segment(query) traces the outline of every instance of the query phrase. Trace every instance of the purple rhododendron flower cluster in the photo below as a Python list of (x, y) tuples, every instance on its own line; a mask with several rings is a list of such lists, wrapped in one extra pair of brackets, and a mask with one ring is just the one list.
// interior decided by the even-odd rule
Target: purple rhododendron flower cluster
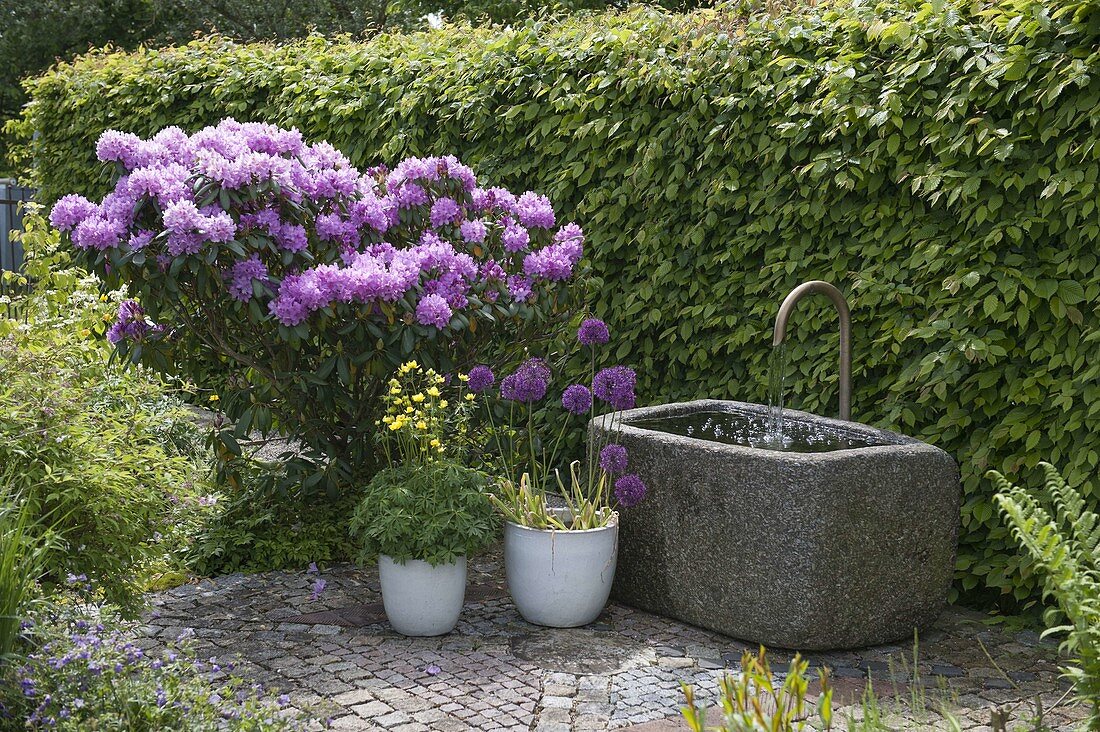
[(139, 341), (149, 333), (150, 327), (146, 320), (143, 308), (134, 300), (127, 300), (120, 303), (116, 319), (106, 334), (107, 339), (110, 343), (114, 344), (126, 339)]
[[(172, 126), (147, 139), (119, 131), (104, 132), (96, 146), (99, 159), (116, 164), (120, 173), (113, 191), (97, 204), (77, 195), (64, 196), (51, 210), (50, 223), (69, 235), (75, 248), (102, 255), (97, 263), (113, 269), (138, 268), (137, 278), (178, 276), (178, 258), (193, 258), (219, 272), (226, 296), (244, 304), (259, 299), (260, 312), (285, 327), (316, 326), (310, 318), (376, 317), (436, 329), (447, 329), (457, 313), (495, 303), (530, 302), (572, 276), (583, 253), (584, 233), (572, 222), (554, 230), (556, 217), (549, 199), (530, 191), (517, 196), (501, 187), (481, 188), (472, 170), (452, 156), (407, 159), (389, 171), (380, 167), (360, 173), (343, 154), (325, 141), (309, 145), (298, 131), (229, 119), (190, 135)], [(145, 334), (121, 327), (114, 332), (121, 337)]]

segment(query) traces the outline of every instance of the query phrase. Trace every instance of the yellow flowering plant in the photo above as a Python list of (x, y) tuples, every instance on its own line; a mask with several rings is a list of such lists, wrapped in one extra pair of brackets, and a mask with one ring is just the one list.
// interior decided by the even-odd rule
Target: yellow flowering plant
[(398, 561), (421, 560), (435, 565), (449, 562), (483, 548), (495, 536), (497, 523), (487, 494), (488, 476), (464, 464), (462, 458), (467, 445), (468, 420), (477, 398), (466, 388), (467, 378), (464, 374), (450, 379), (411, 360), (401, 365), (388, 384), (383, 399), (384, 414), (376, 423), (386, 467), (374, 475), (365, 489), (351, 520), (351, 532), (360, 545), (359, 560), (370, 561), (382, 553)]
[(456, 383), (448, 384), (448, 379), (433, 369), (422, 367), (416, 360), (403, 363), (388, 383), (383, 399), (385, 410), (384, 414), (376, 424), (385, 462), (391, 467), (399, 464), (407, 466), (424, 465), (445, 456), (455, 457), (458, 446), (465, 443), (468, 432), (468, 422), (475, 395), (464, 388), (467, 378), (464, 374), (457, 375)]

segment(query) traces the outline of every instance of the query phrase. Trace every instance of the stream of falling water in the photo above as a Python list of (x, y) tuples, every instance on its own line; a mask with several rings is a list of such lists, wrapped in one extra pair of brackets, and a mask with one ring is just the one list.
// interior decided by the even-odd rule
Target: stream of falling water
[(784, 378), (786, 362), (785, 344), (781, 343), (773, 348), (769, 361), (769, 379), (767, 424), (766, 439), (771, 445), (782, 446), (786, 443), (783, 412), (784, 386)]

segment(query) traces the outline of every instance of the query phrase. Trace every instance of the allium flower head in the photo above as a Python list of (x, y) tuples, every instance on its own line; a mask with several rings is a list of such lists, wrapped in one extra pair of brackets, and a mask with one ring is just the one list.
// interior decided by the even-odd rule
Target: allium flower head
[(501, 383), (501, 397), (507, 400), (529, 403), (541, 400), (545, 395), (548, 387), (550, 372), (548, 367), (542, 359), (530, 359), (522, 364), (516, 372), (504, 378)]
[(577, 338), (580, 343), (584, 345), (589, 346), (600, 344), (606, 344), (609, 340), (609, 331), (607, 326), (602, 320), (591, 318), (583, 321), (578, 330)]
[(621, 506), (628, 508), (635, 506), (644, 499), (646, 492), (646, 487), (641, 479), (635, 474), (626, 474), (621, 476), (615, 481), (614, 492), (615, 498)]
[(470, 391), (477, 393), (482, 393), (491, 387), (495, 381), (495, 375), (489, 367), (484, 365), (479, 365), (474, 367), (469, 371), (467, 385)]
[(570, 412), (574, 414), (581, 414), (588, 411), (591, 407), (593, 403), (593, 398), (589, 389), (583, 385), (577, 384), (573, 384), (566, 388), (563, 393), (562, 400), (563, 407)]
[(599, 459), (602, 470), (611, 475), (617, 475), (624, 472), (628, 465), (628, 457), (626, 449), (622, 445), (616, 444), (609, 444), (601, 450)]
[(636, 383), (636, 375), (632, 368), (621, 366), (616, 366), (603, 369), (597, 373), (593, 381), (593, 391), (598, 398), (610, 404), (614, 409), (619, 410), (632, 409), (635, 404), (635, 397), (634, 390)]

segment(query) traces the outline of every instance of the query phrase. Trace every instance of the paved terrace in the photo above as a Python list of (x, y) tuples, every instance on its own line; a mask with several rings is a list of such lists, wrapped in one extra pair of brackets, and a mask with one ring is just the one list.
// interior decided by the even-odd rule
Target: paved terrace
[[(686, 730), (678, 716), (682, 682), (693, 685), (702, 703), (715, 704), (718, 680), (727, 668), (736, 670), (746, 643), (613, 603), (596, 623), (584, 629), (552, 630), (524, 623), (507, 596), (499, 553), (472, 560), (466, 606), (456, 632), (439, 638), (411, 639), (393, 633), (385, 620), (376, 570), (344, 565), (322, 568), (323, 592), (313, 592), (319, 576), (306, 571), (224, 576), (154, 594), (141, 631), (148, 647), (190, 636), (200, 657), (237, 662), (237, 671), (290, 698), (292, 709), (304, 710), (321, 726), (344, 730), (392, 730), (399, 732), (483, 730), (534, 730), (538, 732), (621, 729), (643, 732)], [(983, 615), (952, 608), (920, 640), (918, 671), (932, 710), (945, 700), (968, 731), (988, 730), (995, 708), (1008, 711), (1009, 729), (1024, 728), (1036, 696), (1042, 699), (1047, 726), (1058, 731), (1078, 728), (1085, 710), (1066, 705), (1067, 684), (1059, 678), (1056, 648), (1030, 632), (1012, 632), (984, 623)], [(870, 673), (894, 729), (947, 729), (945, 721), (934, 713), (910, 710), (913, 644), (904, 643), (856, 651), (810, 655), (812, 665), (832, 668), (841, 720), (859, 698)], [(785, 668), (791, 653), (770, 652), (775, 670)]]

